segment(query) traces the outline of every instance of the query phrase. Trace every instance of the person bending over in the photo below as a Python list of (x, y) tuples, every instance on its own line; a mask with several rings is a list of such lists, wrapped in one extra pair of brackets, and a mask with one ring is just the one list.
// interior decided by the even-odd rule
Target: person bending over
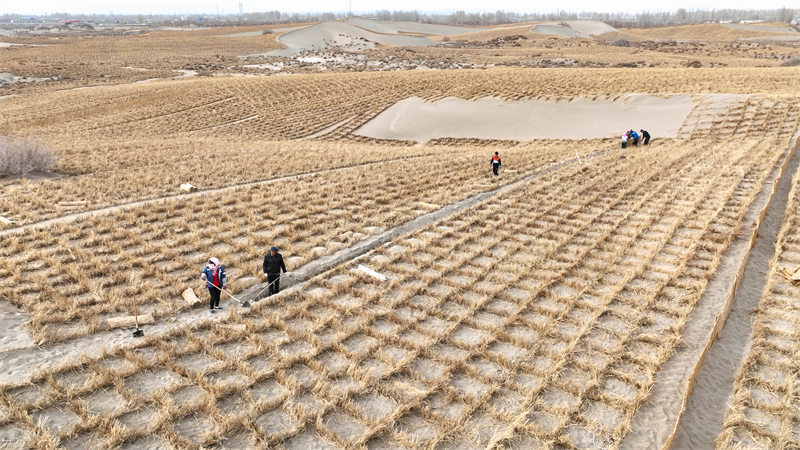
[(632, 144), (634, 147), (639, 145), (638, 144), (639, 140), (639, 136), (637, 132), (634, 131), (636, 130), (630, 130), (630, 135), (633, 139), (633, 143)]
[(642, 138), (642, 142), (643, 146), (647, 146), (649, 142), (650, 138), (650, 135), (646, 130), (640, 129), (640, 131)]

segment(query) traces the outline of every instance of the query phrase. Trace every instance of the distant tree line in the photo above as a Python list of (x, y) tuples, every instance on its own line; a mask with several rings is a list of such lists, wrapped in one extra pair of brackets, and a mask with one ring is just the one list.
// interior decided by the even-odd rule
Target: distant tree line
[(584, 12), (569, 12), (565, 11), (546, 13), (518, 13), (499, 10), (495, 12), (473, 13), (459, 11), (449, 14), (433, 14), (414, 11), (396, 11), (380, 10), (365, 16), (372, 18), (390, 21), (406, 21), (458, 25), (466, 25), (481, 26), (541, 21), (594, 20), (604, 22), (616, 27), (652, 27), (715, 22), (768, 21), (789, 22), (800, 14), (800, 9), (787, 8), (758, 10), (729, 9), (690, 9), (680, 8), (674, 11), (646, 11), (639, 13), (620, 12), (616, 13)]
[[(594, 20), (604, 22), (617, 28), (634, 27), (652, 27), (721, 22), (766, 21), (789, 22), (800, 15), (800, 9), (784, 8), (777, 9), (691, 9), (679, 8), (673, 11), (657, 11), (605, 13), (595, 12), (568, 12), (564, 10), (548, 13), (518, 13), (500, 10), (495, 12), (469, 13), (460, 10), (449, 14), (423, 13), (416, 10), (406, 11), (379, 10), (361, 15), (370, 18), (389, 21), (404, 21), (454, 25), (486, 26), (541, 21)], [(215, 14), (154, 15), (82, 14), (54, 13), (46, 16), (72, 20), (83, 20), (99, 22), (143, 23), (184, 25), (201, 23), (207, 26), (230, 26), (231, 22), (247, 24), (287, 24), (338, 20), (346, 18), (349, 14), (338, 12), (304, 13), (285, 13), (277, 10), (273, 11), (221, 15)], [(16, 19), (28, 16), (19, 14), (3, 14), (2, 19)]]

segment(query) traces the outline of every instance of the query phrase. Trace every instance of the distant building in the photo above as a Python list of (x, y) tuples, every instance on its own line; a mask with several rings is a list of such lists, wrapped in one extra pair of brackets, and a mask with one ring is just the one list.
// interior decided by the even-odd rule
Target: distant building
[(23, 17), (18, 19), (19, 23), (24, 23), (31, 24), (36, 23), (39, 21), (34, 17)]

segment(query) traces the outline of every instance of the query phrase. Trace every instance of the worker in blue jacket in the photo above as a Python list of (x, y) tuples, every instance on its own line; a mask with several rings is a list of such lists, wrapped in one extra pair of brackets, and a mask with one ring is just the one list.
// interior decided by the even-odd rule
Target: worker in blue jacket
[(633, 140), (632, 146), (638, 146), (639, 136), (639, 134), (634, 130), (630, 130), (630, 135)]

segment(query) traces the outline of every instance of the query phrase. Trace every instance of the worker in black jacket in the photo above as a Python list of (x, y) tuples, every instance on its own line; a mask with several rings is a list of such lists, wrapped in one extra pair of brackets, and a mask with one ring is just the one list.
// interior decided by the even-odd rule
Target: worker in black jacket
[(278, 252), (278, 248), (273, 246), (270, 249), (269, 253), (265, 256), (263, 264), (263, 273), (267, 276), (268, 288), (268, 296), (279, 293), (279, 279), (281, 272), (287, 272), (282, 255)]
[(650, 138), (650, 134), (646, 131), (642, 129), (640, 129), (640, 132), (643, 139), (643, 144), (644, 146), (648, 145)]

